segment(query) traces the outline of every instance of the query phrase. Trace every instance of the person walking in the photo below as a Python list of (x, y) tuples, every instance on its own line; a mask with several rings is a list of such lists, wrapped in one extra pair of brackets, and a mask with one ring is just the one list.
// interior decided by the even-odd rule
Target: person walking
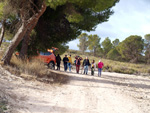
[(88, 72), (88, 68), (90, 65), (90, 63), (88, 58), (87, 55), (83, 62), (84, 70), (84, 74), (86, 74), (87, 76)]
[(94, 72), (96, 69), (96, 64), (94, 59), (91, 64), (91, 75), (94, 76)]
[(68, 57), (69, 61), (68, 62), (69, 71), (71, 72), (72, 63), (72, 59), (70, 54)]
[(66, 54), (65, 57), (63, 59), (64, 67), (64, 71), (67, 71), (67, 64), (69, 60)]
[(76, 72), (79, 73), (80, 66), (82, 58), (83, 57), (77, 56), (75, 57), (76, 61), (75, 64), (76, 62)]
[(59, 54), (57, 54), (56, 59), (57, 66), (57, 70), (61, 70), (60, 69), (61, 58)]
[(100, 60), (99, 59), (98, 68), (98, 76), (101, 77), (101, 75), (102, 69), (104, 65), (102, 61)]

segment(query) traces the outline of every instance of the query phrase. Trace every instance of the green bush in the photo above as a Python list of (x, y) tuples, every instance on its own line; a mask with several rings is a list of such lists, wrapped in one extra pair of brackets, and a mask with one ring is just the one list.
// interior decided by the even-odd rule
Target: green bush
[(0, 113), (6, 113), (4, 112), (8, 109), (7, 106), (7, 102), (3, 99), (0, 97)]

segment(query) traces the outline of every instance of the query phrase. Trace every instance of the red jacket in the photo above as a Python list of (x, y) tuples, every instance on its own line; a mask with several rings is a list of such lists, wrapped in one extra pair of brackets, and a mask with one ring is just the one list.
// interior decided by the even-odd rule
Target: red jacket
[(82, 63), (80, 61), (82, 60), (82, 56), (81, 58), (80, 56), (78, 60), (78, 56), (75, 57), (76, 61), (76, 65), (80, 65)]
[(104, 66), (103, 62), (99, 62), (98, 64), (98, 68), (102, 68)]

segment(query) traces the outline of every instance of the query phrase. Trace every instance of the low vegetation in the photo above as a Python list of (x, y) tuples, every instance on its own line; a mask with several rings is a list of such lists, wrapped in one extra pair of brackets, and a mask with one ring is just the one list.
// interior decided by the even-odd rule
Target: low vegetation
[[(9, 65), (3, 65), (3, 67), (11, 73), (13, 74), (21, 77), (28, 80), (37, 80), (43, 82), (54, 84), (59, 84), (59, 85), (67, 83), (69, 81), (69, 77), (66, 75), (62, 75), (64, 74), (60, 73), (53, 72), (53, 70), (48, 69), (47, 65), (45, 65), (42, 61), (38, 60), (34, 60), (30, 61), (26, 60), (27, 61), (23, 61), (19, 59), (15, 56), (13, 56), (11, 60), (11, 64)], [(1, 58), (1, 53), (0, 56)]]
[(82, 55), (79, 51), (69, 50), (69, 51), (63, 54), (62, 57), (63, 58), (65, 54), (71, 54), (72, 56), (73, 62), (75, 59), (74, 57), (78, 55), (79, 56), (81, 56), (84, 60), (85, 56), (88, 56), (90, 60), (91, 63), (93, 59), (94, 61), (95, 59), (96, 65), (100, 59), (103, 61), (104, 65), (103, 71), (114, 72), (128, 74), (144, 75), (150, 75), (150, 65), (144, 64), (145, 63), (141, 64), (138, 64), (126, 62), (115, 61), (107, 59), (104, 59), (99, 57), (95, 57), (89, 54), (90, 53), (84, 53), (87, 55)]
[(11, 65), (8, 65), (4, 66), (5, 68), (6, 69), (13, 73), (13, 74), (17, 74), (17, 75), (21, 73), (23, 73), (33, 75), (40, 77), (44, 76), (49, 73), (48, 72), (47, 68), (42, 61), (37, 60), (29, 61), (31, 62), (27, 61), (29, 60), (23, 61), (14, 56), (13, 57), (11, 61)]
[(7, 105), (8, 104), (6, 100), (0, 96), (0, 113), (7, 113), (8, 108)]

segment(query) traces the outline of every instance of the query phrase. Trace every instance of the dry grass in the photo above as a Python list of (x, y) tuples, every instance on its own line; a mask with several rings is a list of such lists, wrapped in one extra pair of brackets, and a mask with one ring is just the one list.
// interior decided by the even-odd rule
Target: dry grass
[[(101, 59), (104, 64), (103, 72), (104, 71), (114, 72), (121, 73), (129, 74), (144, 75), (149, 75), (150, 77), (150, 65), (142, 64), (136, 64), (132, 63), (124, 62), (115, 61), (106, 59), (102, 59), (98, 57), (95, 57), (91, 55), (92, 56), (88, 56), (88, 57), (91, 63), (93, 59), (94, 61), (95, 59), (96, 64), (98, 64), (98, 61)], [(72, 54), (71, 53), (73, 62), (75, 59), (74, 57), (78, 55), (77, 54)], [(68, 55), (68, 53), (65, 53), (61, 56), (62, 58), (66, 55), (64, 54)], [(86, 56), (84, 55), (79, 55), (80, 56), (84, 59)]]
[[(45, 65), (42, 61), (38, 60), (34, 60), (30, 61), (27, 60), (23, 61), (19, 59), (15, 56), (13, 56), (11, 60), (11, 64), (9, 65), (3, 65), (3, 67), (11, 73), (15, 75), (19, 76), (27, 80), (40, 80), (38, 81), (54, 84), (64, 84), (68, 82), (69, 78), (67, 75), (63, 75), (59, 73), (53, 71), (49, 69), (48, 69), (47, 65)], [(0, 57), (1, 59), (2, 54), (0, 51)]]
[(28, 60), (23, 61), (14, 56), (13, 56), (11, 60), (11, 65), (13, 68), (21, 73), (29, 74), (34, 75), (39, 77), (46, 76), (44, 75), (48, 74), (48, 72), (47, 68), (42, 61), (38, 60), (33, 60), (29, 62)]

